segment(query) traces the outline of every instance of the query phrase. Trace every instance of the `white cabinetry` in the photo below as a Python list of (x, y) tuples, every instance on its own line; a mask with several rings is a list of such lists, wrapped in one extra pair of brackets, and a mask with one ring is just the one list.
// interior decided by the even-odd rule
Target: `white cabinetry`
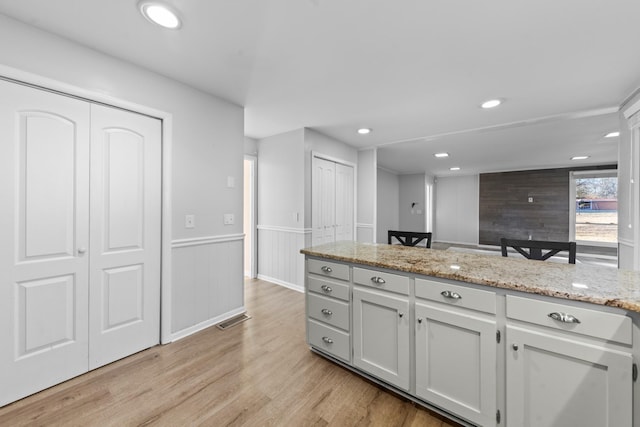
[[(517, 297), (507, 296), (507, 344), (506, 367), (507, 425), (529, 427), (561, 426), (565, 427), (598, 426), (632, 426), (632, 354), (627, 345), (631, 344), (631, 319), (627, 316)], [(601, 336), (608, 341), (595, 339)]]
[(416, 297), (424, 300), (416, 299), (415, 310), (415, 357), (416, 395), (473, 422), (483, 426), (496, 425), (496, 375), (497, 371), (496, 358), (497, 350), (495, 308), (496, 295), (492, 292), (474, 289), (423, 279), (416, 279), (415, 286)]
[[(410, 382), (410, 316), (408, 295), (409, 281), (407, 277), (366, 269), (354, 268), (354, 283), (362, 286), (353, 286), (353, 324), (354, 352), (353, 361), (354, 365), (379, 378), (404, 390), (409, 390)], [(381, 291), (380, 288), (394, 291), (393, 292)], [(372, 286), (379, 289), (370, 289)]]
[(349, 281), (349, 269), (347, 265), (316, 260), (307, 260), (307, 267), (306, 299), (307, 309), (307, 340), (309, 344), (345, 361), (350, 361), (351, 350), (350, 335), (350, 316), (349, 295), (349, 284), (341, 281)]

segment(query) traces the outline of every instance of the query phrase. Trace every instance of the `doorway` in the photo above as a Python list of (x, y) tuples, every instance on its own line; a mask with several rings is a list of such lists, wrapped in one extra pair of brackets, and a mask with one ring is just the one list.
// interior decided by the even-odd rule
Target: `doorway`
[(243, 215), (244, 245), (244, 276), (250, 278), (257, 278), (256, 234), (256, 174), (257, 158), (254, 156), (245, 155), (244, 162), (244, 166)]

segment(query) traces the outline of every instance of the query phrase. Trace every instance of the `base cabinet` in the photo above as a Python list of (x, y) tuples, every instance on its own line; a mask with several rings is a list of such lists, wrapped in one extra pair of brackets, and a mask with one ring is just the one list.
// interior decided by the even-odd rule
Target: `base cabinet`
[(496, 323), (494, 318), (483, 317), (469, 310), (455, 310), (449, 307), (432, 304), (416, 303), (415, 308), (415, 353), (416, 395), (479, 425), (496, 426), (496, 353), (497, 349), (496, 336)]
[(508, 426), (537, 427), (581, 427), (588, 426), (615, 427), (632, 425), (632, 354), (617, 351), (564, 338), (550, 336), (544, 332), (507, 325), (506, 390), (506, 420)]
[(373, 290), (353, 288), (353, 364), (358, 367), (399, 388), (408, 391), (410, 384), (410, 354), (409, 302), (407, 298), (399, 295)]

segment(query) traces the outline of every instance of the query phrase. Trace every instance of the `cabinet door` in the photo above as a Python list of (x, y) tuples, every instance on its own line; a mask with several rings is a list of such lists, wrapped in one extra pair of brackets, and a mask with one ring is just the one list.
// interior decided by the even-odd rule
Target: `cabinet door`
[(358, 288), (353, 289), (353, 327), (354, 365), (389, 383), (405, 390), (409, 390), (409, 304), (407, 298)]
[(532, 330), (507, 326), (507, 425), (529, 427), (561, 426), (565, 427), (600, 426), (632, 426), (632, 354), (612, 350), (567, 339), (554, 337)]
[(416, 321), (416, 395), (474, 423), (485, 426), (495, 425), (496, 401), (496, 321), (475, 315), (471, 310), (467, 313), (429, 304), (416, 303), (415, 313)]

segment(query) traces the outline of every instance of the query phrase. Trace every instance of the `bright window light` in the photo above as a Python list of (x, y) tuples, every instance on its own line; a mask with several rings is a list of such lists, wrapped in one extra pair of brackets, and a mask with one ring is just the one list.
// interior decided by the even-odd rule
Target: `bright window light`
[(605, 138), (610, 138), (617, 137), (621, 134), (620, 133), (619, 131), (614, 131), (616, 132), (611, 132), (605, 135)]
[(150, 21), (165, 28), (172, 29), (177, 29), (181, 27), (181, 22), (176, 13), (167, 6), (161, 3), (155, 2), (141, 2), (139, 7), (142, 14)]
[(440, 158), (445, 158), (449, 156), (449, 154), (445, 152), (441, 152), (443, 153), (438, 153), (434, 154), (435, 157)]
[(591, 156), (575, 156), (570, 159), (572, 160), (584, 160), (589, 158)]
[(450, 171), (459, 171), (460, 169), (460, 167), (452, 167), (451, 166)]

